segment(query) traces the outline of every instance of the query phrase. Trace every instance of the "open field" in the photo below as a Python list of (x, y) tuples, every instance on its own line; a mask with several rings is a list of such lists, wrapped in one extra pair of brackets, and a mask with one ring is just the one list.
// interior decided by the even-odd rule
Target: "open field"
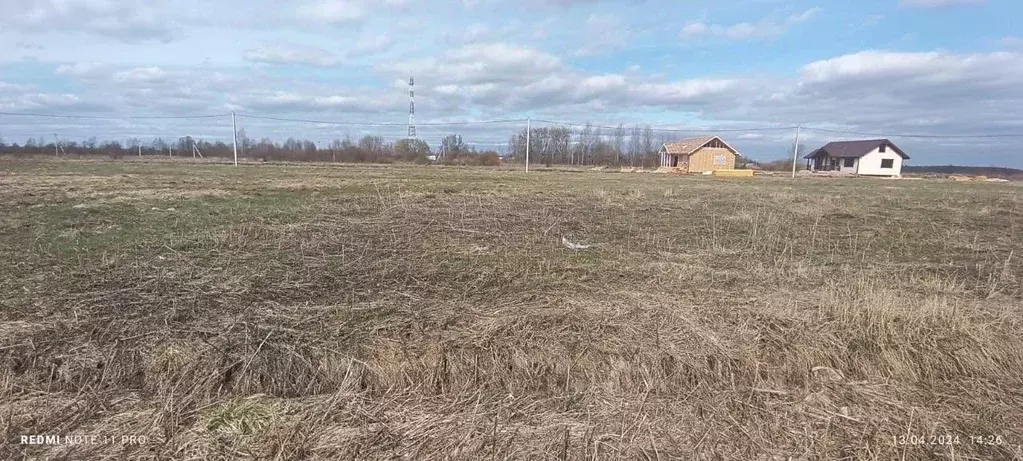
[[(0, 450), (2, 459), (685, 459), (1023, 459), (1023, 188), (1016, 184), (850, 179), (715, 178), (647, 174), (530, 172), (430, 167), (211, 165), (131, 162), (0, 160), (0, 431), (9, 437)], [(20, 435), (146, 436), (145, 443), (21, 445)], [(562, 237), (594, 248), (572, 252), (561, 245)]]

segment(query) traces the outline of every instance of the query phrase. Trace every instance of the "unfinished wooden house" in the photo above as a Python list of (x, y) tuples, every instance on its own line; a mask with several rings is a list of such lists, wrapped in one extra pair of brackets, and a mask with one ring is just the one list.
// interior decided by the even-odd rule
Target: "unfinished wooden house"
[(660, 150), (661, 160), (661, 167), (673, 168), (686, 173), (700, 173), (717, 170), (728, 170), (735, 169), (737, 159), (741, 154), (716, 135), (704, 137), (683, 139), (677, 142), (665, 143)]

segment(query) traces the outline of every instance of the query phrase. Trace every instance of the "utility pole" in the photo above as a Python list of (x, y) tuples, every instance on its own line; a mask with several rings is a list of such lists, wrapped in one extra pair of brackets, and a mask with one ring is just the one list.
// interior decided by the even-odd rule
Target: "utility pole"
[(236, 118), (235, 111), (232, 111), (232, 118), (233, 140), (234, 166), (238, 166), (238, 156), (237, 135)]
[(796, 165), (798, 153), (799, 145), (800, 125), (797, 124), (796, 129), (795, 141), (793, 149), (792, 178), (793, 180), (796, 175)]
[(529, 157), (530, 151), (531, 119), (527, 117), (527, 137), (526, 142), (527, 140), (525, 159), (525, 171), (528, 172), (529, 170)]

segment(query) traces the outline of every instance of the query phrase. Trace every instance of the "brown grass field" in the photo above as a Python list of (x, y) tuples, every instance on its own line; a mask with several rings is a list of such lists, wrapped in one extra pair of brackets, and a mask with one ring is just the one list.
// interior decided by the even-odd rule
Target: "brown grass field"
[[(0, 158), (0, 430), (8, 438), (0, 448), (1, 459), (633, 459), (782, 460), (1023, 459), (1023, 187), (1018, 185), (857, 179), (715, 178), (615, 172), (518, 171), (448, 167), (301, 165), (223, 165), (121, 161), (55, 161)], [(57, 444), (24, 444), (21, 436), (60, 436)], [(573, 252), (562, 245), (562, 237), (593, 248)], [(96, 436), (71, 444), (64, 436)]]

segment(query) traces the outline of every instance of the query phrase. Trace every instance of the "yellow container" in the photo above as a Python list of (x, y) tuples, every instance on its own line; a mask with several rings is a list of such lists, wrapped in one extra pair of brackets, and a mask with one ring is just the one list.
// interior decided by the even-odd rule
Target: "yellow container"
[(754, 176), (754, 170), (746, 169), (734, 169), (732, 170), (715, 170), (712, 172), (712, 176), (719, 177), (750, 177)]

